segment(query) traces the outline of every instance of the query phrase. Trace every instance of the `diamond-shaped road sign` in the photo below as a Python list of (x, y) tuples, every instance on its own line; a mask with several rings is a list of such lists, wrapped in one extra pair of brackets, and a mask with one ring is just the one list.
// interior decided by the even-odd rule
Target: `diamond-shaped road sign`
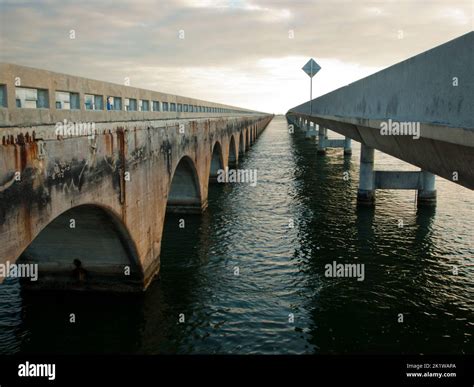
[(321, 68), (314, 60), (314, 59), (311, 58), (303, 67), (302, 69), (312, 78)]

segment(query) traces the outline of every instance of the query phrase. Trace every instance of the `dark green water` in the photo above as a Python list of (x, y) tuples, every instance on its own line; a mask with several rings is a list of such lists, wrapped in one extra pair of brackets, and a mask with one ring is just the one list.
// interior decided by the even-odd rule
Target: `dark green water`
[[(0, 353), (35, 352), (66, 353), (252, 353), (275, 354), (328, 353), (474, 353), (473, 281), (474, 277), (474, 192), (437, 178), (438, 204), (435, 210), (415, 208), (415, 191), (378, 191), (376, 209), (358, 209), (355, 202), (358, 178), (359, 143), (353, 143), (353, 156), (344, 158), (341, 150), (330, 150), (326, 156), (316, 156), (315, 145), (298, 133), (289, 135), (284, 117), (275, 117), (239, 166), (259, 170), (257, 187), (242, 184), (213, 186), (210, 191), (208, 211), (201, 216), (185, 216), (186, 229), (178, 228), (178, 217), (167, 217), (163, 239), (161, 276), (145, 294), (137, 296), (114, 296), (78, 294), (33, 295), (21, 293), (18, 282), (10, 279), (0, 286)], [(365, 264), (365, 279), (325, 277), (324, 265), (335, 260), (339, 263), (357, 262)], [(403, 162), (378, 153), (375, 160), (377, 169), (414, 169)], [(76, 313), (76, 324), (68, 323), (70, 313)], [(343, 171), (350, 171), (350, 181), (343, 180)], [(178, 323), (180, 314), (184, 314), (185, 323)], [(453, 266), (458, 266), (459, 274), (453, 275)], [(295, 322), (288, 321), (291, 313)], [(404, 321), (398, 322), (400, 312)]]

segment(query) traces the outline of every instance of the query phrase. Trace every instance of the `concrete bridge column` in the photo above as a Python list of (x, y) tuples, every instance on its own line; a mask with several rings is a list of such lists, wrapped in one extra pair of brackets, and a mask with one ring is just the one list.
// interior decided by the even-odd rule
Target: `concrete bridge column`
[(319, 128), (318, 137), (318, 141), (317, 154), (323, 155), (326, 154), (325, 140), (326, 136), (327, 129), (321, 126)]
[(435, 174), (425, 171), (420, 172), (421, 183), (421, 187), (422, 188), (418, 189), (417, 204), (420, 206), (431, 206), (436, 204), (436, 200), (435, 179)]
[(373, 167), (374, 163), (374, 148), (369, 147), (361, 143), (360, 166), (360, 170), (359, 187), (357, 195), (357, 200), (359, 204), (368, 204), (370, 205), (374, 203), (375, 196), (374, 171)]
[(351, 139), (349, 137), (345, 137), (344, 150), (344, 155), (350, 155), (352, 154)]
[(316, 138), (317, 134), (316, 128), (316, 124), (310, 121), (309, 122), (305, 136), (307, 138)]

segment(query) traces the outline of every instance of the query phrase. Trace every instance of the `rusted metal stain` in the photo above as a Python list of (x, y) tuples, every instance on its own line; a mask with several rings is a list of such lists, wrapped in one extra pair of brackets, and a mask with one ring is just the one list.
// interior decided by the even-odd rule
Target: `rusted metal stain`
[(162, 142), (161, 148), (160, 146), (160, 152), (163, 154), (166, 161), (167, 166), (167, 170), (170, 176), (171, 176), (172, 158), (172, 147), (170, 141), (167, 139)]
[(108, 133), (105, 133), (104, 135), (105, 147), (106, 154), (112, 156), (113, 154), (114, 146), (114, 142), (113, 135), (109, 129)]
[(122, 128), (117, 128), (117, 137), (119, 156), (119, 181), (120, 193), (119, 200), (121, 205), (122, 203), (123, 216), (125, 216), (125, 211), (126, 193), (126, 189), (125, 185), (126, 183), (125, 179), (126, 167), (126, 140), (125, 142), (126, 131)]

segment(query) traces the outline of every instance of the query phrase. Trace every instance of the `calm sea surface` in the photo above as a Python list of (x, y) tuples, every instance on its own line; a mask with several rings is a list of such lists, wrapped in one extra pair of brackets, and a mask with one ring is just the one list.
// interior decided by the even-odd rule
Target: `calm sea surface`
[[(353, 142), (353, 157), (343, 157), (341, 149), (330, 150), (326, 156), (316, 156), (316, 145), (298, 132), (289, 135), (284, 117), (276, 116), (238, 167), (258, 170), (258, 186), (240, 184), (211, 186), (208, 209), (202, 216), (185, 216), (186, 228), (180, 230), (177, 216), (167, 216), (163, 238), (161, 275), (143, 295), (121, 296), (78, 294), (23, 294), (16, 279), (0, 284), (0, 353), (37, 352), (62, 353), (226, 353), (249, 354), (358, 353), (474, 353), (474, 192), (437, 177), (438, 203), (435, 209), (416, 209), (414, 191), (378, 191), (376, 209), (356, 208), (360, 144)], [(326, 277), (324, 265), (331, 262), (365, 264), (365, 279)], [(376, 169), (416, 169), (411, 166), (384, 154), (376, 153)], [(69, 313), (76, 313), (76, 324), (68, 324)], [(343, 171), (350, 171), (351, 180), (343, 180)], [(458, 275), (453, 274), (454, 265), (458, 268)], [(185, 323), (177, 322), (181, 314)], [(404, 322), (398, 322), (401, 313)]]

